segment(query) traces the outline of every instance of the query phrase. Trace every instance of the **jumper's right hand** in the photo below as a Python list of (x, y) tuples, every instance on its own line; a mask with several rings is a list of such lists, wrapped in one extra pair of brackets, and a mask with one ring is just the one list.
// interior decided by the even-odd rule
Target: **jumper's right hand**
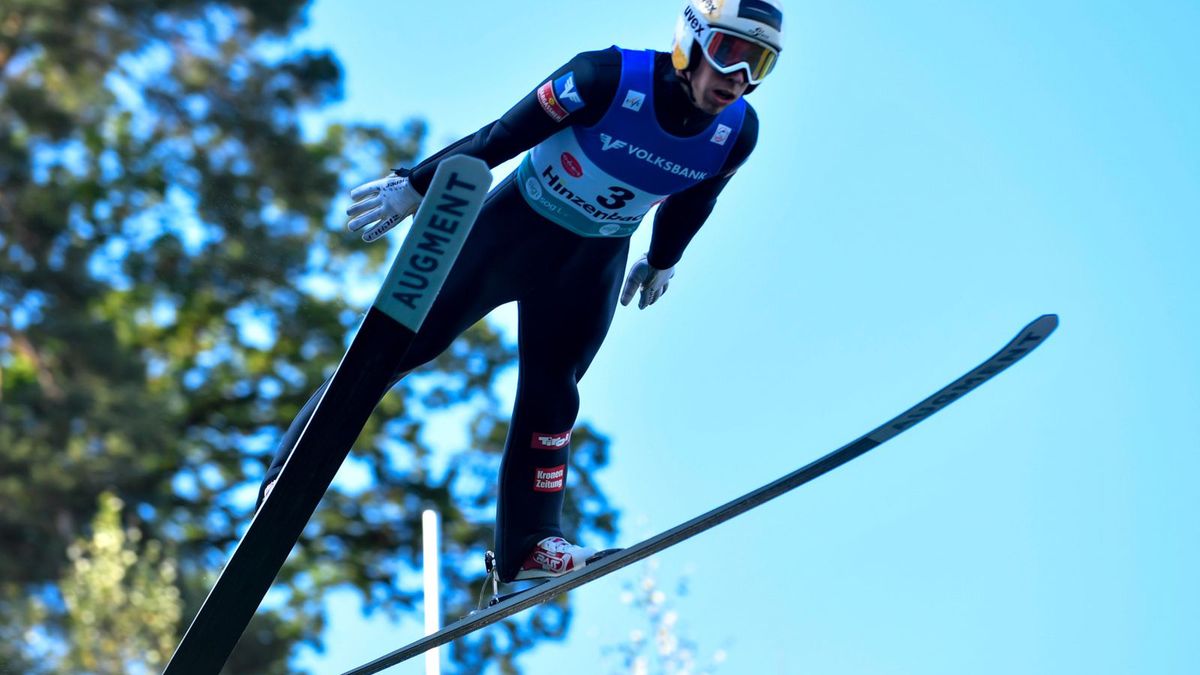
[(364, 229), (362, 239), (367, 242), (373, 242), (381, 237), (417, 210), (423, 197), (411, 184), (407, 176), (399, 173), (394, 173), (386, 177), (363, 184), (353, 189), (349, 195), (354, 202), (347, 212), (350, 219), (347, 224), (348, 229), (356, 232)]

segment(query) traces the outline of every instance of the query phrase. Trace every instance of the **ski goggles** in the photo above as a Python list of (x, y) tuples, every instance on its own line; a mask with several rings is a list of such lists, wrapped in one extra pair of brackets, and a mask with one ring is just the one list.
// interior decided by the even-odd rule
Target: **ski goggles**
[(762, 43), (756, 42), (739, 35), (716, 28), (711, 28), (708, 33), (702, 46), (705, 57), (719, 73), (728, 74), (741, 70), (745, 70), (750, 84), (758, 84), (771, 72), (778, 58), (778, 51)]

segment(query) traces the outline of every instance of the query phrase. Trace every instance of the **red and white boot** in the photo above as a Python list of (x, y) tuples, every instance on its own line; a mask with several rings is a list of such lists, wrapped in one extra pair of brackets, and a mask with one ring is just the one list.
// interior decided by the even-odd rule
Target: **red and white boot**
[(597, 554), (595, 549), (572, 544), (561, 537), (549, 537), (539, 541), (516, 574), (513, 580), (539, 579), (559, 576), (584, 567), (588, 559)]

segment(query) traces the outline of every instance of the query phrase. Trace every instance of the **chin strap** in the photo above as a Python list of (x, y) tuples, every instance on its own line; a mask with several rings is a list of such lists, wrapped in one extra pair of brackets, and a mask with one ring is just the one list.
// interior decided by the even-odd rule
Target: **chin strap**
[(700, 107), (695, 98), (693, 88), (691, 81), (691, 70), (690, 67), (687, 71), (675, 70), (676, 75), (681, 83), (688, 98), (694, 107), (698, 108)]

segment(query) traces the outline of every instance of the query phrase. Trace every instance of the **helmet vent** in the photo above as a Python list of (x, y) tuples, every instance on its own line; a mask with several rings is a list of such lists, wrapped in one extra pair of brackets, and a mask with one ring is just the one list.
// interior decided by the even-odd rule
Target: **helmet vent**
[(759, 22), (772, 28), (777, 31), (782, 31), (782, 12), (776, 7), (762, 0), (742, 0), (738, 7), (738, 17), (748, 19)]

